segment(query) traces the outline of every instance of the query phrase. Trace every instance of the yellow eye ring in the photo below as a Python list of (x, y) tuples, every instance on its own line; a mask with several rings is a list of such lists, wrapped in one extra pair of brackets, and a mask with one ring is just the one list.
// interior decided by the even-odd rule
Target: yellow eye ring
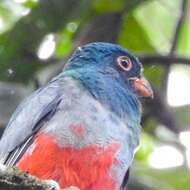
[(123, 70), (127, 71), (131, 70), (132, 66), (132, 62), (131, 61), (127, 56), (121, 56), (117, 58), (117, 62), (118, 64)]

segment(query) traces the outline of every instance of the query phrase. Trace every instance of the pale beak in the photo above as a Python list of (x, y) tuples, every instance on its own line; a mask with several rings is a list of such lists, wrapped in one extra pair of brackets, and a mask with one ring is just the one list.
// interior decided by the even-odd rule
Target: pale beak
[(153, 93), (150, 83), (143, 77), (137, 78), (139, 77), (133, 77), (128, 80), (132, 81), (133, 85), (134, 88), (137, 93), (140, 97), (148, 97), (153, 98)]

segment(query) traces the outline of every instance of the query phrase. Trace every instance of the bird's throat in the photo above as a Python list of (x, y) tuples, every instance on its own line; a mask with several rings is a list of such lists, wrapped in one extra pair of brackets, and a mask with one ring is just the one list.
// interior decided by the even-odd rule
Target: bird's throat
[(131, 91), (129, 88), (127, 88), (125, 84), (118, 81), (112, 77), (110, 77), (101, 72), (92, 72), (94, 71), (85, 72), (82, 70), (72, 70), (69, 75), (71, 76), (78, 81), (80, 81), (80, 83), (84, 89), (85, 90), (89, 91), (92, 96), (101, 103), (108, 109), (112, 112), (113, 112), (118, 116), (121, 118), (125, 119), (127, 116), (127, 119), (136, 124), (136, 123), (140, 123), (141, 112), (141, 108), (140, 103), (137, 96), (133, 93)]

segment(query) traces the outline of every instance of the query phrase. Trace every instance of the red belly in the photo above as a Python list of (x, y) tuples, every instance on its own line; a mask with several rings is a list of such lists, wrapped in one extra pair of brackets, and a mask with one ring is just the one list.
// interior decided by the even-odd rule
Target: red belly
[(34, 142), (21, 159), (17, 164), (17, 167), (23, 170), (28, 172), (32, 175), (36, 176), (42, 179), (52, 179), (58, 182), (61, 188), (67, 187), (73, 185), (78, 187), (82, 190), (116, 190), (116, 183), (113, 178), (114, 174), (111, 171), (111, 167), (116, 164), (115, 155), (119, 148), (119, 144), (113, 143), (108, 146), (103, 148), (96, 145), (90, 145), (83, 148), (76, 148), (72, 147), (60, 148), (54, 141), (52, 137), (46, 135), (41, 133), (36, 138)]

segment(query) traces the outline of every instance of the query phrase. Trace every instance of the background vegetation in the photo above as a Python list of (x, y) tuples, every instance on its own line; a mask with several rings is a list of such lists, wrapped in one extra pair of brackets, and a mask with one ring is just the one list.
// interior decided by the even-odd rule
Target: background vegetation
[(2, 128), (6, 125), (11, 114), (22, 99), (40, 86), (44, 84), (54, 76), (61, 71), (68, 56), (77, 46), (96, 41), (104, 41), (117, 43), (137, 54), (144, 66), (145, 70), (145, 74), (154, 87), (155, 95), (154, 99), (146, 102), (146, 108), (143, 112), (142, 125), (143, 129), (141, 141), (141, 145), (136, 155), (129, 187), (132, 190), (189, 190), (190, 186), (190, 133), (188, 132), (190, 124), (190, 17), (190, 2), (186, 0), (91, 0), (0, 0), (0, 124)]

